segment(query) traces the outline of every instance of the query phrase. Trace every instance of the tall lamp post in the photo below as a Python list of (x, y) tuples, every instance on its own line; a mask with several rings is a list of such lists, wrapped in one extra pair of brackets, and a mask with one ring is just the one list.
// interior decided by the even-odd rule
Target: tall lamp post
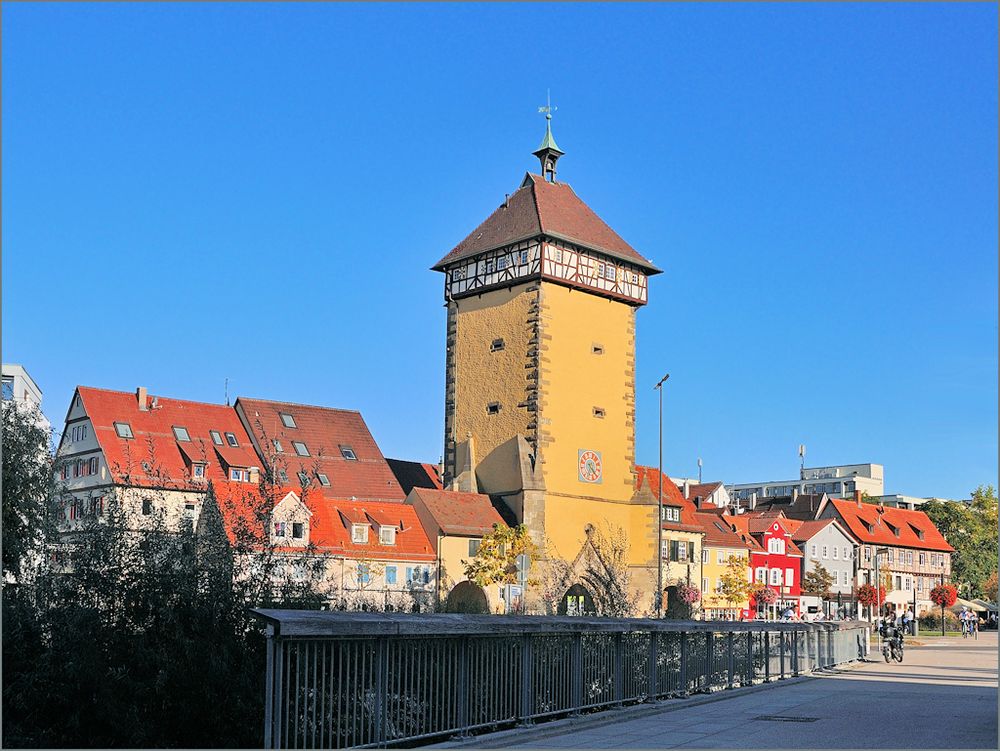
[[(874, 550), (875, 564), (875, 585), (877, 601), (877, 616), (880, 621), (882, 617), (881, 589), (879, 567), (879, 559), (881, 554), (890, 552), (887, 547), (879, 547)], [(879, 651), (882, 652), (882, 630), (878, 627), (879, 639)]]
[(659, 392), (659, 461), (658, 468), (659, 474), (658, 478), (657, 521), (657, 548), (656, 552), (657, 564), (657, 592), (655, 600), (657, 617), (661, 618), (663, 614), (662, 545), (662, 533), (663, 511), (662, 501), (663, 459), (663, 391), (662, 387), (669, 377), (669, 373), (666, 373), (653, 388)]

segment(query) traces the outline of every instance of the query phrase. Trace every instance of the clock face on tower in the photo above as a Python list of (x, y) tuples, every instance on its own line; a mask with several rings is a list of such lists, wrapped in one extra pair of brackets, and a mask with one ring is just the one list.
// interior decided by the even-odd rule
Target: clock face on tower
[(581, 449), (578, 454), (578, 477), (580, 481), (594, 484), (601, 483), (603, 471), (601, 456), (600, 452)]

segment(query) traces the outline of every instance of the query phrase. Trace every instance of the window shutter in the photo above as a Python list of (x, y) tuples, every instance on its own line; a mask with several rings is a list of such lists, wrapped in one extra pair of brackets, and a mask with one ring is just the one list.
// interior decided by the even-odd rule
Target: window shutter
[(679, 560), (679, 545), (677, 540), (670, 540), (670, 560), (675, 562)]

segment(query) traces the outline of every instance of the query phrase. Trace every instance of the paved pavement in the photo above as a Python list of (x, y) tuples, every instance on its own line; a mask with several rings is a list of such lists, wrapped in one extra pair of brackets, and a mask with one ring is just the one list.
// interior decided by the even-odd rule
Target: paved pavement
[[(921, 638), (922, 646), (908, 646), (903, 663), (868, 662), (823, 676), (794, 679), (754, 688), (620, 710), (548, 723), (445, 745), (453, 747), (562, 749), (569, 748), (663, 749), (668, 748), (809, 748), (949, 749), (998, 748), (998, 645), (996, 632), (984, 632), (975, 641), (951, 637)], [(786, 720), (765, 719), (761, 716), (779, 716)]]

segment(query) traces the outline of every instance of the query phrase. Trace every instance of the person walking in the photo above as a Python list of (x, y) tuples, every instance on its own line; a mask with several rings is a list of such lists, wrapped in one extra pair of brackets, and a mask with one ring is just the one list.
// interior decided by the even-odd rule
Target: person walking
[(915, 634), (913, 630), (914, 615), (910, 606), (908, 605), (902, 617), (904, 632), (909, 635), (914, 636)]

